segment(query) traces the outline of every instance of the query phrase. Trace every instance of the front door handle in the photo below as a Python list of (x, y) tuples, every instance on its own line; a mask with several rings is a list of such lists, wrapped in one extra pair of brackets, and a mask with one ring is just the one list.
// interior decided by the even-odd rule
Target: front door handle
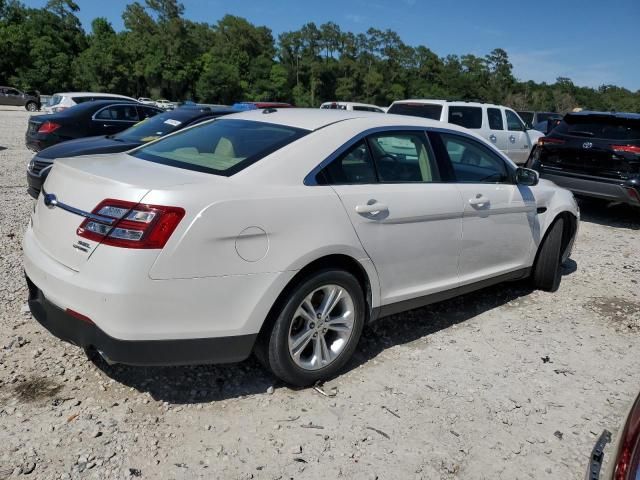
[(488, 198), (481, 194), (477, 194), (475, 198), (469, 199), (469, 204), (474, 207), (481, 208), (488, 206), (490, 202)]
[(497, 142), (497, 138), (496, 135), (492, 134), (489, 137), (489, 138), (491, 141), (491, 142), (495, 143)]
[(378, 202), (374, 200), (370, 200), (366, 205), (356, 205), (355, 209), (358, 214), (368, 214), (377, 215), (384, 212), (388, 212), (388, 207), (384, 204)]

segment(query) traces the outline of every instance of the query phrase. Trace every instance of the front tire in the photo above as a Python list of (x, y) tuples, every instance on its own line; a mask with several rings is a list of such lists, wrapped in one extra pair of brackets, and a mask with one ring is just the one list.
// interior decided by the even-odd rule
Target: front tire
[(327, 379), (337, 374), (351, 357), (356, 348), (363, 329), (365, 317), (365, 298), (361, 287), (354, 275), (342, 270), (321, 270), (303, 279), (299, 285), (289, 293), (276, 318), (270, 334), (266, 335), (260, 346), (258, 356), (272, 371), (278, 377), (287, 383), (297, 386), (308, 386), (318, 381)]
[(544, 239), (537, 256), (532, 275), (533, 286), (538, 289), (553, 292), (557, 291), (559, 287), (561, 279), (561, 267), (562, 241), (564, 226), (564, 219), (558, 218), (552, 225)]

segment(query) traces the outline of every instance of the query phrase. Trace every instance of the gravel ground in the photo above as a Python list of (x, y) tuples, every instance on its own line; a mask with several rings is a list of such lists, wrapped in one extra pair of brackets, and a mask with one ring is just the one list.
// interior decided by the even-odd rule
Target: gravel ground
[(90, 363), (79, 349), (56, 340), (25, 312), (26, 291), (21, 266), (21, 240), (33, 203), (26, 193), (25, 166), (31, 155), (24, 146), (27, 112), (4, 108), (0, 118), (0, 477), (110, 479), (114, 478), (327, 479), (456, 479), (581, 479), (596, 436), (606, 427), (615, 433), (626, 409), (640, 388), (640, 307), (639, 292), (640, 216), (628, 208), (581, 202), (583, 219), (573, 257), (565, 266), (561, 289), (555, 294), (531, 291), (525, 283), (506, 284), (383, 320), (366, 330), (356, 356), (345, 373), (318, 389), (293, 390), (282, 385), (251, 360), (238, 365), (143, 369)]

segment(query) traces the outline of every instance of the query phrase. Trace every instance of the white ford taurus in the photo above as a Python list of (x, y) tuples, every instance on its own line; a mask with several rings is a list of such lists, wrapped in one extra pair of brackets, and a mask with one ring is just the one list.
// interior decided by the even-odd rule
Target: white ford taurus
[(412, 117), (314, 109), (267, 109), (242, 113), (195, 126), (127, 153), (57, 160), (37, 203), (24, 239), (24, 265), (30, 292), (29, 304), (34, 317), (59, 338), (98, 352), (110, 361), (136, 365), (156, 365), (231, 362), (243, 360), (252, 352), (279, 377), (292, 384), (306, 385), (335, 374), (354, 353), (365, 322), (500, 282), (530, 277), (535, 287), (552, 291), (559, 287), (561, 262), (569, 256), (577, 228), (578, 210), (571, 193), (537, 177), (536, 172), (520, 168), (481, 138), (457, 126)]

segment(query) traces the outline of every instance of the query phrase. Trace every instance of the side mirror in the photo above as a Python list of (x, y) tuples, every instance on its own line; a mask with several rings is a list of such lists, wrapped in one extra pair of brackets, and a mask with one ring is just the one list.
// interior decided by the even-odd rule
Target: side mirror
[(518, 167), (515, 174), (515, 180), (518, 185), (530, 186), (534, 186), (538, 184), (539, 180), (539, 175), (537, 171), (528, 168)]

